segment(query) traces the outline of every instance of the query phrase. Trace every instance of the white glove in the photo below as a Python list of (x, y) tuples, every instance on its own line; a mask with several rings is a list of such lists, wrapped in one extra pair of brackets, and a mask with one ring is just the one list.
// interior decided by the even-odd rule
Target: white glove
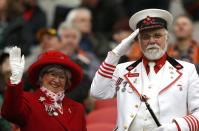
[(178, 131), (177, 127), (175, 123), (172, 123), (168, 124), (164, 124), (156, 129), (154, 130), (157, 131)]
[(112, 52), (119, 56), (121, 56), (125, 55), (129, 48), (131, 43), (133, 42), (135, 37), (136, 37), (139, 32), (139, 29), (136, 29), (133, 33), (126, 38), (122, 40), (122, 42), (112, 50)]
[(24, 70), (25, 61), (24, 56), (24, 54), (21, 58), (21, 49), (15, 46), (16, 47), (12, 47), (9, 53), (9, 58), (11, 69), (11, 76), (10, 78), (11, 84), (17, 84), (21, 81)]

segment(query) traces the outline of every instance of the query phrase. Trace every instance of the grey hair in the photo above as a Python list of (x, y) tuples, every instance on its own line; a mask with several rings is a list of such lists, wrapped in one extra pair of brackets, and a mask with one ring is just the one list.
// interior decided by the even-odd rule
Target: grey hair
[(65, 21), (63, 22), (62, 22), (58, 28), (58, 36), (60, 36), (62, 34), (63, 30), (72, 29), (76, 30), (78, 35), (78, 39), (80, 42), (81, 37), (81, 33), (74, 25), (69, 23), (70, 22)]
[(68, 14), (65, 20), (69, 23), (72, 24), (73, 24), (74, 20), (75, 20), (76, 16), (79, 12), (85, 12), (91, 16), (91, 11), (89, 9), (82, 7), (80, 8), (76, 8), (71, 10)]
[(169, 33), (168, 30), (165, 29), (166, 38), (168, 41), (169, 37)]

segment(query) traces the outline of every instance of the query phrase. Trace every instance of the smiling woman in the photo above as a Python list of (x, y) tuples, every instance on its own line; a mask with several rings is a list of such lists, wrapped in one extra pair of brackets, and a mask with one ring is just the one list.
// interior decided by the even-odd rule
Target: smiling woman
[(24, 92), (22, 88), (22, 84), (21, 80), (23, 72), (25, 61), (23, 55), (21, 58), (21, 52), (20, 48), (13, 47), (10, 52), (10, 62), (12, 75), (11, 75), (5, 95), (5, 99), (2, 108), (2, 116), (8, 120), (19, 125), (21, 130), (22, 131), (40, 131), (44, 130), (51, 131), (86, 131), (86, 127), (84, 114), (84, 110), (82, 105), (78, 103), (73, 101), (65, 96), (65, 92), (68, 92), (75, 88), (80, 82), (82, 78), (82, 70), (77, 64), (70, 60), (67, 56), (62, 53), (55, 51), (49, 51), (45, 53), (41, 54), (37, 61), (34, 62), (30, 67), (28, 71), (29, 79), (31, 83), (36, 89), (36, 91), (31, 93), (29, 92)]
[(64, 67), (59, 65), (53, 64), (51, 65), (45, 66), (40, 72), (39, 77), (39, 81), (40, 85), (45, 87), (54, 92), (64, 91), (64, 90), (70, 86), (71, 86), (71, 72), (68, 70), (64, 69)]

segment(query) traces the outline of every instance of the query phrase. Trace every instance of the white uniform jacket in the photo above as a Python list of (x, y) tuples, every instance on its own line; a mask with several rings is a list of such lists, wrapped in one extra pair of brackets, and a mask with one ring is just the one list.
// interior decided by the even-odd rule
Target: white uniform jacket
[[(99, 99), (106, 99), (113, 98), (115, 95), (117, 98), (117, 106), (118, 110), (117, 115), (117, 131), (127, 131), (129, 128), (137, 113), (142, 102), (140, 98), (143, 88), (147, 88), (149, 85), (148, 77), (143, 64), (142, 59), (135, 61), (123, 63), (117, 65), (119, 57), (111, 52), (109, 52), (107, 57), (101, 65), (96, 73), (91, 86), (91, 95)], [(159, 90), (158, 98), (159, 110), (160, 110), (159, 119), (160, 123), (172, 123), (174, 120), (179, 126), (181, 131), (199, 131), (199, 78), (194, 65), (190, 63), (176, 60), (169, 57), (161, 70), (164, 70), (162, 74), (159, 78), (160, 83)]]

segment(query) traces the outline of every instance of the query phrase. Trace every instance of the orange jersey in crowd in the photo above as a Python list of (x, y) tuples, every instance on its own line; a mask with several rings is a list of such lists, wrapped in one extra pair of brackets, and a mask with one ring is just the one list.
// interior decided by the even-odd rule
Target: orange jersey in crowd
[(129, 61), (138, 60), (142, 55), (142, 54), (139, 43), (138, 41), (135, 41), (132, 45), (128, 54)]
[(197, 42), (193, 40), (191, 46), (188, 50), (187, 52), (183, 53), (180, 52), (175, 44), (169, 47), (168, 51), (168, 55), (177, 59), (185, 60), (186, 59), (190, 62), (196, 64), (198, 64), (199, 62), (199, 47)]

